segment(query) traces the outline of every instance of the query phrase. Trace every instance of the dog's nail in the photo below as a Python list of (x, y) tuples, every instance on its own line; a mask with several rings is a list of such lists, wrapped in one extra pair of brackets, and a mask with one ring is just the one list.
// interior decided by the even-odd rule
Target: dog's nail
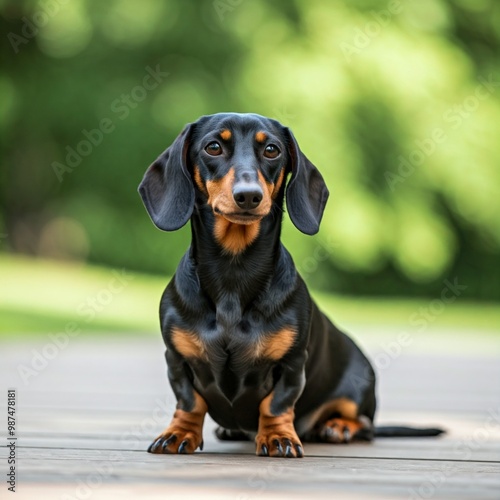
[(302, 446), (297, 444), (298, 445), (295, 445), (296, 450), (297, 454), (297, 457), (302, 458), (304, 455)]
[(273, 442), (273, 443), (277, 450), (278, 454), (278, 456), (283, 456), (283, 449), (281, 444), (279, 440), (277, 439), (276, 438)]
[(152, 443), (151, 444), (148, 449), (148, 452), (153, 453), (157, 450), (163, 438), (161, 437), (157, 439)]
[(162, 449), (164, 453), (171, 453), (171, 452), (168, 448), (169, 445), (173, 443), (177, 440), (177, 436), (175, 435), (171, 435), (170, 437), (163, 442)]
[(199, 444), (199, 448), (202, 452), (204, 446), (204, 442), (202, 438), (200, 445)]
[(179, 446), (178, 451), (179, 454), (185, 454), (187, 453), (186, 446), (188, 445), (188, 441), (186, 440), (183, 440)]
[(345, 442), (349, 442), (351, 437), (351, 434), (349, 429), (346, 425), (343, 429), (343, 437)]

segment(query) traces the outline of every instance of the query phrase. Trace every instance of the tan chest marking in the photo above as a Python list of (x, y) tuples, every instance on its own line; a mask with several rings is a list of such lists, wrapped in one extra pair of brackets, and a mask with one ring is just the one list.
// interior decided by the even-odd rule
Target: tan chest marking
[(172, 334), (172, 341), (177, 351), (183, 356), (187, 358), (195, 358), (204, 360), (208, 359), (207, 353), (204, 344), (201, 340), (195, 333), (184, 330), (177, 327), (173, 327)]
[(291, 327), (284, 327), (276, 332), (265, 337), (257, 343), (252, 352), (252, 357), (257, 358), (267, 358), (276, 361), (282, 358), (290, 349), (294, 343), (297, 333), (295, 329)]

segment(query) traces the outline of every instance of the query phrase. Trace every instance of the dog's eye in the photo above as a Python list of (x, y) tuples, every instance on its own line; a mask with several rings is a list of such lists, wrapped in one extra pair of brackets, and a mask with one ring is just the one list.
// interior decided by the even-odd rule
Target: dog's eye
[(222, 152), (222, 148), (219, 143), (214, 141), (210, 143), (206, 146), (205, 150), (209, 155), (216, 156), (220, 155)]
[(280, 153), (280, 151), (277, 146), (273, 144), (268, 144), (270, 145), (267, 145), (264, 151), (264, 156), (272, 159), (277, 157)]

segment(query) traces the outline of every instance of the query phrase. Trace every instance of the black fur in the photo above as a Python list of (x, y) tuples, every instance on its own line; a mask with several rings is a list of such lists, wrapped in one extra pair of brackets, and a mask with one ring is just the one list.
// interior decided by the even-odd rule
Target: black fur
[[(177, 139), (147, 171), (139, 189), (145, 205), (153, 221), (160, 229), (173, 230), (180, 228), (191, 218), (192, 242), (162, 297), (160, 312), (169, 379), (181, 410), (190, 411), (194, 404), (194, 390), (207, 402), (209, 414), (223, 429), (218, 431), (221, 438), (242, 437), (258, 431), (259, 403), (273, 390), (272, 412), (277, 415), (293, 406), (295, 413), (295, 427), (299, 436), (306, 437), (313, 431), (311, 416), (323, 403), (344, 397), (356, 403), (359, 416), (372, 423), (376, 408), (374, 372), (368, 360), (352, 340), (336, 328), (314, 303), (289, 254), (280, 241), (281, 226), (285, 196), (291, 220), (300, 231), (309, 234), (317, 233), (329, 192), (320, 173), (301, 151), (292, 133), (276, 121), (258, 115), (225, 113), (204, 117), (187, 127)], [(214, 235), (217, 214), (208, 203), (207, 192), (193, 180), (195, 166), (204, 182), (221, 180), (233, 167), (237, 181), (241, 177), (256, 183), (258, 172), (272, 185), (278, 185), (281, 170), (285, 168), (285, 177), (268, 213), (261, 221), (258, 236), (241, 252), (229, 255)], [(292, 346), (279, 360), (262, 358), (254, 359), (249, 353), (271, 334), (290, 325), (297, 333)], [(174, 327), (194, 333), (206, 347), (206, 359), (185, 358), (171, 341)], [(269, 159), (263, 155), (263, 150), (269, 142), (275, 144), (281, 152), (279, 158)], [(223, 155), (211, 156), (205, 149), (213, 140), (223, 144)], [(254, 141), (255, 133), (265, 131), (267, 140), (264, 144)], [(220, 132), (225, 129), (231, 132), (231, 140), (221, 141)], [(368, 438), (374, 435), (369, 425)]]
[(187, 125), (170, 147), (162, 153), (154, 163), (149, 167), (143, 180), (139, 187), (139, 191), (148, 212), (157, 227), (166, 231), (171, 231), (179, 229), (187, 223), (193, 211), (195, 195), (192, 181), (187, 168), (187, 152), (192, 125)]

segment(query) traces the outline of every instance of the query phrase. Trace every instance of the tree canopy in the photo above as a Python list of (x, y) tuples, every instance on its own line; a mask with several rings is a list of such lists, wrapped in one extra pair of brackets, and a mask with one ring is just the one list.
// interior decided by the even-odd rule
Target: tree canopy
[(307, 238), (286, 221), (283, 238), (305, 279), (322, 288), (355, 294), (439, 294), (445, 278), (455, 278), (467, 285), (469, 298), (500, 299), (500, 66), (500, 3), (492, 0), (356, 0), (332, 2), (325, 0), (261, 1), (226, 0), (182, 2), (178, 0), (109, 1), (85, 0), (43, 0), (39, 2), (2, 0), (0, 6), (3, 49), (0, 82), (1, 173), (0, 182), (0, 245), (9, 251), (59, 258), (85, 260), (155, 273), (173, 273), (190, 240), (190, 228), (168, 234), (160, 233), (150, 222), (135, 191), (147, 166), (172, 142), (184, 125), (202, 115), (225, 111), (254, 112), (276, 118), (293, 130), (303, 152), (323, 173), (331, 193), (319, 235)]

